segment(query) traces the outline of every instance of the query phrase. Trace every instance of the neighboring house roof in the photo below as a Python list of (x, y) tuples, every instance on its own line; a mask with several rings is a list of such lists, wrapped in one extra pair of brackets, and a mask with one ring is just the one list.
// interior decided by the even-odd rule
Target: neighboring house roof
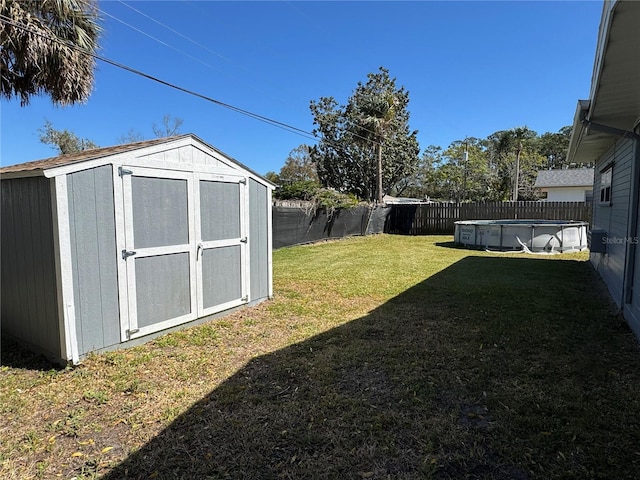
[(0, 167), (0, 175), (23, 176), (20, 174), (29, 175), (41, 175), (45, 171), (57, 167), (81, 163), (91, 160), (95, 160), (148, 147), (191, 139), (213, 150), (238, 166), (254, 175), (270, 185), (275, 186), (274, 184), (245, 165), (219, 150), (203, 141), (194, 134), (185, 134), (176, 136), (149, 140), (107, 147), (101, 147), (39, 160), (4, 167)]
[[(604, 0), (599, 34), (589, 99), (578, 101), (567, 157), (569, 162), (582, 163), (594, 163), (615, 141), (624, 132), (631, 132), (636, 127), (640, 114), (640, 95), (638, 90), (640, 83), (640, 3), (635, 1)], [(608, 132), (604, 129), (598, 126), (610, 127)], [(619, 130), (614, 133), (611, 128)]]
[(594, 178), (594, 168), (583, 168), (581, 169), (542, 170), (538, 172), (538, 175), (534, 187), (541, 188), (566, 187), (592, 187)]

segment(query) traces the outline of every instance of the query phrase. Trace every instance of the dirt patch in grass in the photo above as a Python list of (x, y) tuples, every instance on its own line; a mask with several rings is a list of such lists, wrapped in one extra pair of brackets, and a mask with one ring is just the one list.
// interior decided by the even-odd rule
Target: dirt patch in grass
[(59, 370), (5, 342), (0, 377), (0, 477), (10, 479), (47, 478), (124, 478), (353, 479), (589, 479), (636, 479), (640, 464), (640, 350), (630, 330), (615, 311), (583, 253), (553, 257), (490, 254), (446, 247), (450, 237), (401, 237), (379, 236), (278, 250), (274, 259), (275, 299), (198, 327), (163, 336), (148, 344), (128, 350), (92, 356), (79, 367)]

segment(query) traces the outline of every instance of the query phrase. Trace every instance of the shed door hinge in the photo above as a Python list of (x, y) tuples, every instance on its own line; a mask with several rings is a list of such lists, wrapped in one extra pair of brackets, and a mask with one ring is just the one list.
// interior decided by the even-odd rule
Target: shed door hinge
[(140, 331), (137, 327), (136, 329), (127, 329), (126, 332), (127, 338), (129, 338), (130, 339), (132, 334), (138, 333)]
[(248, 295), (246, 295), (242, 297), (241, 300), (243, 302), (248, 302)]
[(243, 178), (239, 180), (240, 185), (241, 184), (245, 184), (246, 186), (247, 182), (247, 179), (245, 178)]
[(248, 238), (246, 236), (240, 239), (241, 244), (242, 243), (246, 243), (248, 242)]
[(133, 173), (133, 171), (126, 169), (120, 166), (119, 168), (118, 166), (118, 173), (120, 177), (123, 177), (125, 175), (132, 175)]
[(136, 251), (128, 251), (125, 249), (126, 250), (122, 250), (122, 257), (125, 261), (128, 257), (135, 255), (136, 253)]

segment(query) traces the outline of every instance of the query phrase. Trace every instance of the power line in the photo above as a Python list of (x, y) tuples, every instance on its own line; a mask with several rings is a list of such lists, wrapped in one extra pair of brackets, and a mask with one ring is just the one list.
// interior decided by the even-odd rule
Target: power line
[[(248, 73), (253, 77), (258, 78), (260, 85), (267, 83), (258, 77), (255, 73), (231, 60), (220, 53), (213, 50), (182, 33), (142, 11), (130, 5), (122, 0), (118, 0), (122, 5), (127, 7), (133, 11), (176, 35), (229, 63), (238, 67)], [(219, 74), (228, 75), (223, 69), (215, 67), (190, 54), (183, 51), (171, 44), (167, 40), (163, 40), (154, 36), (139, 28), (118, 18), (112, 14), (108, 13), (104, 8), (98, 10), (103, 14), (115, 20), (137, 32), (155, 41), (160, 44), (180, 53), (189, 58), (198, 62), (205, 66), (210, 68)], [(276, 85), (283, 93), (287, 91), (281, 87)]]
[[(105, 57), (66, 41), (45, 34), (15, 22), (8, 16), (0, 14), (0, 21), (54, 42), (59, 43), (76, 50), (95, 59), (142, 77), (190, 95), (204, 100), (219, 106), (268, 124), (299, 135), (311, 140), (318, 141), (318, 135), (313, 133), (263, 115), (258, 114), (224, 102), (178, 85), (172, 83)], [(376, 140), (360, 135), (354, 132), (349, 132), (355, 137), (373, 144), (379, 144)], [(368, 133), (375, 134), (377, 133), (365, 128), (360, 128)], [(324, 137), (323, 139), (330, 144), (335, 143), (330, 139)]]
[[(129, 8), (140, 15), (150, 20), (186, 40), (221, 58), (226, 61), (233, 63), (233, 62), (217, 52), (214, 51), (178, 31), (143, 12), (131, 6), (122, 0), (117, 0), (123, 5)], [(157, 38), (101, 9), (100, 11), (109, 17), (161, 44), (198, 62), (212, 69), (217, 70), (212, 66), (166, 42)], [(359, 130), (375, 136), (377, 132), (371, 130), (361, 125)], [(377, 144), (375, 140), (370, 139), (357, 134), (352, 134), (357, 138), (364, 140), (370, 141)], [(383, 115), (383, 111), (373, 109), (377, 113)]]
[(263, 122), (286, 130), (292, 132), (310, 139), (317, 140), (317, 136), (313, 133), (271, 118), (240, 108), (186, 88), (161, 79), (103, 56), (82, 48), (78, 46), (47, 35), (15, 22), (7, 16), (0, 14), (0, 21), (42, 37), (48, 40), (63, 44), (95, 59), (150, 80), (182, 92), (202, 99), (222, 107)]
[(103, 14), (122, 24), (147, 37), (195, 61), (203, 65), (212, 69), (216, 70), (213, 66), (169, 44), (161, 40), (126, 22), (114, 16), (103, 10), (100, 10), (102, 14)]
[[(121, 4), (127, 7), (142, 16), (150, 20), (175, 34), (197, 46), (213, 54), (226, 61), (231, 61), (223, 55), (194, 40), (178, 31), (165, 24), (145, 13), (139, 10), (128, 4), (122, 0), (118, 0)], [(100, 10), (104, 13), (106, 13), (104, 10)]]

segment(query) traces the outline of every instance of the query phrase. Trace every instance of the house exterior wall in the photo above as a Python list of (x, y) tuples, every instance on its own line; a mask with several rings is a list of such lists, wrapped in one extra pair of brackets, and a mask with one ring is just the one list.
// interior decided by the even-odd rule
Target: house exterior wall
[(115, 240), (115, 225), (112, 168), (110, 164), (69, 174), (67, 180), (69, 212), (69, 230), (71, 249), (76, 333), (79, 355), (120, 343), (120, 331), (118, 297), (117, 256)]
[(2, 332), (18, 339), (53, 358), (57, 358), (61, 355), (57, 293), (55, 257), (52, 212), (51, 181), (44, 177), (25, 177), (27, 178), (4, 179), (0, 182), (2, 196), (0, 206), (0, 261), (2, 265), (0, 283), (0, 315), (2, 322)]
[(251, 302), (266, 298), (270, 295), (269, 288), (269, 270), (270, 264), (269, 260), (270, 254), (269, 243), (270, 239), (268, 235), (270, 195), (267, 188), (251, 178), (249, 181), (249, 197), (250, 223), (249, 228), (250, 250), (249, 254), (250, 262), (250, 300)]
[[(625, 267), (625, 260), (629, 244), (626, 240), (629, 235), (628, 230), (629, 204), (631, 180), (631, 166), (633, 158), (633, 140), (621, 139), (616, 142), (611, 149), (600, 158), (596, 165), (594, 183), (594, 206), (591, 230), (605, 230), (607, 238), (607, 253), (590, 253), (590, 259), (593, 265), (603, 278), (615, 303), (622, 309), (623, 303), (623, 290)], [(600, 203), (600, 190), (601, 170), (612, 163), (611, 201), (607, 203)]]
[[(628, 303), (625, 304), (623, 311), (624, 316), (637, 337), (640, 339), (640, 244), (640, 195), (637, 200), (636, 211), (636, 226), (635, 231), (630, 232), (630, 236), (628, 239), (628, 247), (634, 258), (629, 259), (632, 264), (632, 273), (630, 298), (627, 298)], [(640, 159), (640, 141), (635, 141), (633, 147), (633, 157), (636, 167), (639, 168), (638, 162)]]
[(583, 187), (562, 187), (552, 188), (550, 187), (541, 189), (543, 192), (546, 191), (547, 195), (546, 201), (563, 202), (582, 202), (587, 201), (587, 193), (591, 191), (591, 187), (587, 189)]

